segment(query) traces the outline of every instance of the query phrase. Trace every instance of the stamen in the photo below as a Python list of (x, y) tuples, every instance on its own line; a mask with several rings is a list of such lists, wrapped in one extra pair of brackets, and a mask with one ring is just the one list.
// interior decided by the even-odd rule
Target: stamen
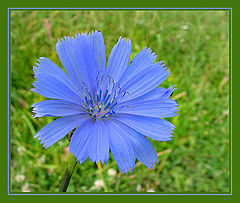
[(120, 100), (125, 96), (127, 92), (122, 89), (121, 90), (120, 84), (114, 82), (114, 80), (110, 77), (100, 72), (98, 72), (96, 78), (96, 87), (95, 91), (94, 91), (96, 95), (92, 95), (88, 90), (88, 89), (86, 85), (82, 80), (83, 88), (82, 86), (83, 91), (82, 93), (84, 97), (85, 102), (84, 106), (86, 109), (95, 119), (99, 117), (102, 118), (106, 118), (115, 114), (116, 110), (118, 111), (121, 108), (115, 109), (115, 108)]

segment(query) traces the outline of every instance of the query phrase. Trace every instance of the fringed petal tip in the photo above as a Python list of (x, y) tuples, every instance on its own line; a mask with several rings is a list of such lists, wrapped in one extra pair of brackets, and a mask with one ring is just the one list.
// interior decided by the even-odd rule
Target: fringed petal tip
[(86, 161), (79, 158), (74, 155), (79, 163), (80, 164), (82, 164)]
[[(31, 88), (30, 91), (36, 92), (36, 89), (35, 88)], [(34, 85), (34, 84), (35, 83), (31, 84)]]
[(46, 149), (50, 147), (52, 145), (47, 145), (49, 144), (45, 143), (45, 141), (41, 139), (42, 138), (37, 135), (39, 134), (37, 134), (32, 138), (36, 138), (39, 142), (40, 140), (40, 145), (41, 143), (42, 147)]
[(151, 161), (151, 163), (145, 164), (147, 163), (143, 163), (140, 161), (143, 165), (144, 165), (150, 170), (154, 170), (157, 163), (159, 163), (158, 156), (157, 158)]
[(65, 36), (59, 39), (58, 40), (56, 44), (56, 47), (61, 46), (62, 46), (65, 41), (73, 39), (75, 37)]
[(46, 149), (47, 149), (53, 145), (55, 143), (49, 142), (43, 139), (42, 141), (40, 137), (37, 139), (40, 140), (40, 144), (42, 144), (42, 147)]
[(36, 66), (32, 66), (32, 71), (33, 69), (34, 76), (36, 76), (38, 69), (38, 67)]
[(45, 57), (40, 57), (36, 60), (39, 62), (35, 64), (39, 67), (40, 63), (48, 58)]
[(39, 103), (34, 103), (36, 104), (31, 105), (32, 109), (32, 114), (33, 112), (32, 117), (35, 118), (41, 117), (47, 114), (45, 113), (41, 113), (37, 107), (37, 104)]
[(99, 34), (102, 35), (101, 31), (100, 31), (96, 29), (88, 34), (91, 36), (95, 34)]
[(82, 36), (88, 36), (92, 37), (92, 35), (97, 34), (98, 34), (102, 35), (101, 31), (97, 30), (87, 33), (87, 32), (82, 33), (78, 33), (72, 36), (66, 36), (62, 37), (59, 39), (58, 40), (56, 44), (56, 46), (59, 45), (64, 42), (68, 40), (72, 40)]
[(156, 160), (154, 160), (156, 161), (150, 164), (152, 165), (147, 166), (150, 170), (154, 170), (157, 163), (159, 163), (158, 159)]
[[(135, 160), (134, 162), (133, 164), (132, 162), (132, 166), (128, 168), (126, 167), (122, 168), (124, 167), (120, 167), (117, 163), (119, 170), (120, 170), (122, 174), (127, 174), (125, 175), (133, 173), (135, 167)], [(135, 158), (134, 156), (134, 161), (135, 159)]]
[[(107, 165), (108, 161), (92, 161), (91, 158), (90, 160), (88, 156), (88, 158), (89, 160), (97, 165), (99, 162), (100, 162), (102, 166)], [(72, 155), (76, 157), (78, 162), (81, 164), (82, 164), (86, 161), (85, 160), (81, 160), (81, 159), (77, 157), (73, 154), (70, 152)]]
[(83, 164), (88, 158), (84, 159), (81, 157), (79, 157), (75, 155), (72, 153), (71, 154), (75, 156), (77, 160), (78, 163), (79, 161), (79, 164)]
[(68, 36), (64, 36), (63, 38), (58, 39), (57, 44), (56, 42), (56, 47), (59, 46), (61, 46), (63, 42), (64, 43), (66, 40), (70, 39), (72, 38)]
[(130, 43), (131, 43), (131, 40), (127, 38), (120, 36), (117, 42), (118, 43), (122, 41), (124, 41)]
[[(154, 60), (158, 57), (157, 56), (155, 52), (153, 52), (153, 51), (150, 47), (149, 49), (147, 46), (142, 49), (145, 50), (148, 55), (151, 55), (152, 58), (153, 56)], [(158, 61), (158, 63), (162, 64), (164, 61)]]
[(43, 148), (47, 149), (52, 145), (43, 144)]
[(39, 137), (37, 133), (33, 138), (38, 138)]
[(131, 169), (120, 170), (122, 174), (126, 174), (126, 176), (129, 172), (131, 174), (133, 172), (134, 168), (133, 166), (133, 169), (129, 168)]
[(107, 165), (108, 161), (109, 160), (93, 160), (89, 158), (89, 160), (97, 165), (100, 161), (101, 165), (105, 165), (103, 164)]
[(34, 113), (32, 116), (32, 118), (37, 118), (36, 114)]
[(174, 85), (172, 83), (168, 89), (170, 89), (175, 90), (179, 88), (173, 88), (176, 86)]

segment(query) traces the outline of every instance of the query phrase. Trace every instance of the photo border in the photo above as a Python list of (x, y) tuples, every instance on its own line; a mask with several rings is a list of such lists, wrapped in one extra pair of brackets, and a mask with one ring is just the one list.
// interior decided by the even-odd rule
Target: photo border
[[(230, 75), (229, 75), (231, 83), (230, 87), (229, 87), (231, 95), (229, 98), (230, 103), (230, 109), (229, 107), (231, 121), (230, 126), (230, 134), (231, 152), (230, 159), (231, 165), (230, 164), (231, 176), (230, 174), (231, 183), (230, 184), (231, 190), (229, 194), (216, 194), (212, 193), (204, 194), (189, 194), (185, 193), (177, 194), (170, 194), (172, 193), (162, 194), (163, 193), (155, 194), (144, 193), (136, 194), (127, 194), (119, 193), (101, 194), (97, 193), (91, 194), (90, 193), (84, 194), (80, 193), (76, 194), (69, 193), (65, 194), (60, 193), (46, 193), (30, 194), (26, 193), (22, 194), (9, 194), (9, 186), (6, 192), (6, 184), (5, 180), (7, 179), (7, 183), (9, 184), (9, 177), (6, 178), (7, 173), (9, 176), (9, 156), (7, 160), (8, 166), (7, 170), (3, 167), (0, 168), (0, 174), (1, 182), (0, 198), (3, 197), (11, 201), (14, 200), (7, 197), (14, 195), (81, 195), (129, 195), (147, 195), (149, 199), (149, 195), (154, 196), (161, 196), (162, 200), (168, 198), (160, 195), (189, 196), (193, 196), (197, 195), (201, 196), (210, 195), (214, 196), (217, 195), (229, 196), (227, 198), (223, 197), (217, 201), (228, 200), (234, 200), (233, 195), (237, 188), (236, 186), (239, 182), (239, 175), (233, 172), (239, 167), (239, 163), (235, 162), (236, 164), (232, 166), (233, 160), (237, 161), (233, 156), (234, 151), (238, 152), (237, 148), (233, 147), (233, 145), (236, 146), (239, 142), (239, 138), (234, 137), (234, 144), (233, 141), (233, 133), (236, 133), (238, 128), (237, 119), (233, 121), (233, 117), (235, 117), (239, 111), (239, 107), (236, 107), (236, 101), (237, 97), (233, 97), (233, 92), (237, 93), (236, 90), (238, 89), (232, 89), (239, 83), (237, 79), (239, 75), (239, 71), (234, 68), (234, 76), (233, 73), (233, 65), (237, 63), (238, 59), (236, 50), (238, 49), (239, 45), (239, 41), (236, 40), (236, 44), (233, 48), (232, 41), (234, 35), (237, 38), (239, 31), (236, 26), (237, 24), (237, 18), (239, 18), (239, 11), (238, 4), (232, 0), (227, 3), (223, 2), (218, 3), (218, 6), (214, 8), (210, 6), (211, 3), (216, 5), (216, 2), (211, 2), (205, 3), (206, 7), (198, 8), (194, 8), (194, 6), (186, 8), (187, 10), (212, 9), (218, 10), (227, 9), (231, 10), (230, 29), (230, 42), (229, 46), (230, 54), (230, 67)], [(1, 111), (3, 115), (1, 118), (1, 127), (3, 126), (5, 130), (9, 136), (9, 79), (9, 70), (1, 69), (1, 94), (6, 96), (7, 92), (7, 100), (1, 100)], [(9, 46), (9, 36), (8, 38), (9, 29), (9, 25), (4, 21), (3, 26), (1, 23), (1, 27), (6, 30), (6, 26), (7, 28), (8, 32), (1, 32), (1, 44), (3, 45), (1, 51), (2, 63), (3, 67), (9, 66)], [(24, 2), (20, 3), (13, 2), (9, 3), (10, 1), (6, 0), (4, 4), (5, 6), (1, 8), (3, 18), (0, 20), (4, 19), (6, 20), (6, 12), (7, 14), (7, 20), (9, 20), (9, 9), (21, 9), (23, 4), (31, 6), (31, 2), (27, 0)], [(69, 0), (68, 5), (75, 5), (71, 8), (67, 8), (66, 3), (62, 1), (57, 4), (63, 6), (56, 9), (69, 9), (89, 9), (93, 10), (98, 9), (104, 10), (109, 8), (92, 8), (88, 6), (83, 6), (86, 8), (77, 8), (79, 4), (73, 0)], [(6, 162), (6, 158), (3, 157), (6, 156), (6, 148), (9, 149), (9, 142), (7, 147), (3, 144), (6, 143), (6, 137), (0, 139), (3, 146), (1, 149), (1, 161), (2, 167)], [(158, 7), (162, 2), (146, 2), (145, 6), (155, 5), (150, 8), (129, 8), (129, 9), (154, 10), (159, 8), (154, 8), (154, 6)], [(163, 8), (160, 8), (166, 10), (168, 9), (175, 10), (173, 9), (180, 10), (184, 9), (179, 7), (184, 4), (179, 2), (179, 5), (175, 1), (176, 8), (172, 8), (164, 5), (171, 5), (171, 1), (168, 1), (168, 3), (163, 3)], [(39, 5), (40, 8), (33, 6), (25, 9), (46, 9), (53, 10), (57, 8), (44, 8), (43, 3), (46, 4), (47, 1), (43, 0), (41, 5)], [(136, 2), (130, 1), (122, 1), (122, 4), (118, 2), (120, 6), (123, 4), (131, 6)], [(84, 5), (91, 5), (92, 2), (99, 6), (104, 5), (100, 2), (89, 1), (84, 3)], [(202, 1), (200, 2), (195, 2), (195, 5), (201, 5)], [(186, 1), (184, 5), (188, 4), (191, 5), (191, 2)], [(111, 8), (113, 9), (128, 9), (123, 7), (121, 8)], [(49, 5), (54, 3), (56, 2), (49, 1)], [(138, 6), (145, 4), (141, 1)], [(109, 1), (105, 1), (105, 5), (109, 3), (111, 5)], [(209, 197), (206, 199), (212, 201), (212, 198)], [(8, 48), (8, 52), (6, 55), (6, 48)], [(234, 115), (232, 110), (234, 104)], [(6, 114), (7, 116), (7, 126), (6, 123)], [(187, 199), (190, 200), (194, 198), (192, 197)], [(9, 141), (9, 137), (8, 135), (7, 142)], [(6, 105), (8, 109), (6, 113)], [(8, 76), (6, 81), (6, 75)], [(232, 128), (234, 123), (234, 129)], [(235, 197), (239, 197), (236, 194)], [(233, 177), (235, 178), (233, 182)], [(233, 23), (233, 19), (235, 20)]]
[[(120, 192), (116, 193), (96, 192), (82, 192), (84, 193), (70, 192), (63, 193), (55, 192), (40, 193), (30, 192), (27, 193), (23, 192), (10, 192), (10, 161), (9, 157), (10, 151), (9, 145), (10, 141), (9, 132), (8, 133), (8, 194), (11, 195), (232, 195), (232, 148), (231, 143), (229, 146), (230, 157), (229, 158), (229, 178), (230, 182), (229, 189), (230, 192), (203, 192), (175, 192), (147, 193), (124, 193)], [(229, 11), (229, 17), (230, 21), (229, 28), (229, 49), (232, 50), (232, 40), (231, 42), (232, 36), (232, 8), (139, 8), (83, 8), (8, 8), (8, 82), (9, 80), (10, 58), (9, 54), (10, 46), (9, 42), (10, 42), (9, 30), (10, 28), (10, 12), (18, 10), (34, 10), (32, 11), (53, 10), (55, 11), (62, 10), (66, 11), (71, 10), (89, 10), (93, 11), (100, 10), (107, 10), (105, 11), (114, 10), (145, 10), (158, 11), (162, 10), (173, 11), (187, 11), (191, 10), (208, 11), (213, 11), (217, 10), (224, 11)], [(231, 62), (229, 60), (229, 71), (232, 72)], [(230, 144), (232, 139), (232, 133), (230, 133), (229, 140)], [(229, 74), (230, 82), (231, 84), (231, 74)], [(228, 53), (231, 57), (232, 52)], [(9, 89), (9, 81), (8, 83), (8, 91)], [(233, 112), (229, 112), (231, 116)], [(228, 111), (232, 110), (230, 107)], [(9, 101), (9, 94), (8, 99)], [(231, 127), (230, 130), (231, 132)]]

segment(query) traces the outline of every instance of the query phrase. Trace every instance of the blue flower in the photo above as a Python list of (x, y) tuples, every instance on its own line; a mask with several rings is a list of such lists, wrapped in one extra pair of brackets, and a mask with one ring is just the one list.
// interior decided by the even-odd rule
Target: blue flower
[(166, 89), (161, 87), (155, 88), (159, 85), (168, 77), (170, 73), (162, 61), (154, 63), (156, 56), (150, 49), (144, 48), (129, 62), (131, 51), (131, 41), (120, 37), (117, 43), (113, 48), (106, 63), (105, 45), (103, 37), (100, 31), (96, 31), (89, 34), (78, 34), (73, 37), (65, 37), (58, 41), (56, 45), (56, 50), (60, 60), (67, 73), (67, 74), (60, 68), (47, 58), (41, 57), (33, 68), (34, 73), (36, 80), (33, 84), (35, 88), (31, 90), (51, 100), (42, 101), (32, 105), (33, 109), (34, 117), (51, 116), (60, 118), (55, 120), (44, 127), (34, 136), (39, 139), (44, 147), (48, 148), (61, 139), (68, 133), (75, 129), (70, 142), (69, 150), (81, 164), (88, 158), (93, 162), (107, 164), (110, 150), (119, 168), (122, 173), (132, 172), (135, 165), (135, 157), (150, 169), (154, 167), (158, 159), (156, 152), (148, 138), (160, 141), (170, 141), (175, 127), (169, 122), (163, 119), (177, 115), (177, 103), (173, 100), (169, 98), (174, 90), (173, 85)]

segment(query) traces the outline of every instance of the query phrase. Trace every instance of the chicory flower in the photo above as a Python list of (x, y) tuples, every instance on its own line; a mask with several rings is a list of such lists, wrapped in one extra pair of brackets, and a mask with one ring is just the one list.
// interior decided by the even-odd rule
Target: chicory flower
[(149, 168), (153, 168), (158, 159), (156, 152), (148, 138), (160, 141), (170, 141), (175, 127), (169, 122), (163, 119), (177, 115), (177, 103), (173, 100), (169, 98), (174, 90), (172, 85), (167, 89), (161, 87), (155, 88), (159, 85), (169, 76), (170, 72), (161, 61), (154, 63), (156, 56), (150, 49), (144, 48), (129, 62), (131, 51), (131, 41), (120, 37), (117, 43), (113, 48), (106, 63), (105, 45), (103, 37), (100, 31), (96, 31), (89, 34), (78, 34), (73, 37), (66, 37), (58, 41), (56, 45), (56, 51), (61, 62), (66, 71), (66, 73), (59, 67), (49, 59), (42, 57), (41, 56), (33, 69), (36, 80), (33, 84), (34, 88), (33, 91), (49, 99), (32, 105), (33, 109), (34, 117), (50, 116), (57, 117), (62, 117), (55, 120), (44, 127), (34, 136), (39, 139), (44, 147), (48, 148), (75, 129), (70, 142), (69, 150), (81, 164), (88, 158), (93, 162), (107, 164), (110, 150), (119, 168), (122, 173), (132, 172), (135, 165), (135, 157), (141, 162)]

